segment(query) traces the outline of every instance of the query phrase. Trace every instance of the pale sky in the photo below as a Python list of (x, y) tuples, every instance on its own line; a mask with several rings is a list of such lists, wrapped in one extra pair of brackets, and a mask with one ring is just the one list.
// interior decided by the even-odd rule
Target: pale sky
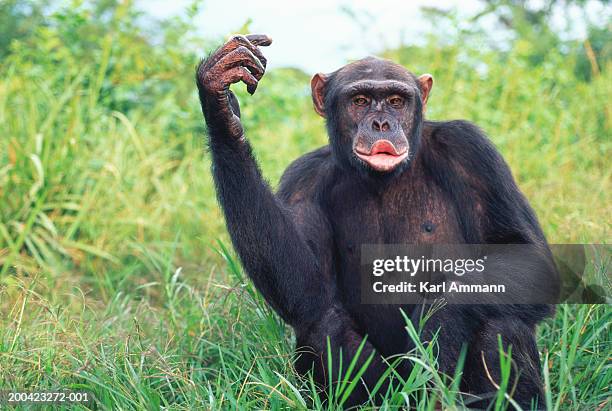
[[(271, 67), (298, 67), (309, 73), (320, 71), (330, 72), (345, 64), (347, 60), (359, 58), (374, 54), (378, 51), (404, 43), (423, 43), (425, 34), (433, 29), (418, 18), (422, 6), (455, 10), (460, 17), (472, 16), (482, 9), (483, 3), (477, 0), (411, 0), (321, 0), (209, 0), (202, 2), (201, 13), (195, 18), (201, 34), (210, 38), (221, 37), (237, 31), (251, 18), (250, 32), (270, 35), (275, 42), (264, 51)], [(183, 13), (193, 0), (139, 0), (138, 6), (154, 17), (161, 18)], [(358, 17), (354, 19), (342, 10), (347, 7)], [(572, 28), (579, 36), (584, 29), (576, 24)], [(573, 18), (572, 24), (576, 23), (577, 18)], [(594, 10), (596, 16), (600, 11)]]
[[(370, 1), (364, 0), (349, 1), (339, 0), (250, 0), (210, 0), (202, 3), (201, 12), (196, 19), (202, 34), (210, 37), (223, 36), (236, 31), (251, 19), (250, 32), (269, 34), (275, 42), (264, 51), (271, 67), (292, 66), (301, 68), (310, 73), (318, 71), (330, 72), (344, 64), (347, 60), (364, 57), (390, 46), (398, 45), (403, 40), (409, 42), (427, 30), (416, 18), (422, 5), (446, 8), (456, 6), (458, 2), (449, 0), (411, 1), (383, 0)], [(154, 16), (162, 18), (182, 11), (190, 4), (190, 0), (147, 0), (140, 2), (141, 7)], [(369, 23), (366, 29), (341, 10), (347, 6)], [(477, 0), (461, 1), (461, 8), (470, 11), (478, 10), (480, 6)]]

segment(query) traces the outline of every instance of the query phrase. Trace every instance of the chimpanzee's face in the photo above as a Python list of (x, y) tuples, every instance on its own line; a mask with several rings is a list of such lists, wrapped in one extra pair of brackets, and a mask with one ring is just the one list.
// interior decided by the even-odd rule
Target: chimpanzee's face
[[(325, 79), (324, 112), (327, 122), (332, 146), (336, 155), (353, 166), (365, 170), (370, 174), (395, 174), (405, 169), (418, 146), (422, 122), (423, 102), (422, 79), (416, 77), (402, 67), (389, 61), (372, 58), (368, 58), (345, 66)], [(425, 84), (427, 94), (431, 86), (431, 76), (426, 75)], [(316, 91), (313, 78), (313, 99)]]
[(386, 173), (395, 169), (409, 158), (410, 143), (407, 136), (414, 126), (415, 118), (416, 99), (420, 99), (417, 86), (394, 80), (373, 80), (365, 79), (355, 81), (347, 84), (340, 93), (341, 101), (338, 106), (339, 110), (347, 131), (352, 135), (352, 150), (355, 157), (376, 172)]

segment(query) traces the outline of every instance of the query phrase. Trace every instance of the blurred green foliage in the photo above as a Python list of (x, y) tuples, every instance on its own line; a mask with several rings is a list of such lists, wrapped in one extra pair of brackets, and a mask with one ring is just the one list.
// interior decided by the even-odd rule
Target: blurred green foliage
[[(204, 142), (204, 127), (194, 88), (194, 69), (201, 55), (219, 42), (197, 37), (193, 19), (199, 10), (192, 6), (185, 16), (154, 22), (127, 1), (72, 2), (68, 3), (0, 1), (0, 314), (0, 386), (36, 388), (82, 384), (96, 391), (102, 408), (137, 408), (149, 404), (213, 407), (285, 407), (302, 403), (294, 388), (289, 359), (291, 336), (245, 282), (229, 253), (217, 253), (217, 240), (228, 241), (212, 185)], [(487, 32), (460, 29), (452, 14), (428, 16), (433, 19), (445, 18), (456, 29), (451, 39), (432, 33), (424, 47), (409, 45), (381, 53), (418, 73), (431, 72), (436, 80), (428, 108), (431, 119), (465, 118), (482, 126), (507, 159), (521, 187), (533, 205), (551, 242), (610, 242), (610, 90), (612, 83), (609, 27), (590, 27), (588, 40), (563, 40), (540, 20), (528, 20), (517, 1), (510, 10), (515, 35), (505, 51), (488, 45)], [(287, 164), (300, 155), (326, 143), (324, 124), (311, 108), (308, 75), (295, 69), (279, 69), (268, 72), (254, 96), (248, 96), (241, 85), (235, 87), (242, 105), (245, 127), (265, 175), (274, 187)], [(609, 395), (610, 376), (602, 375), (609, 341), (610, 310), (595, 307), (565, 308), (544, 330), (540, 343), (551, 361), (545, 364), (553, 408), (584, 409), (599, 406)], [(571, 335), (580, 350), (562, 338)], [(277, 375), (289, 375), (291, 384)]]

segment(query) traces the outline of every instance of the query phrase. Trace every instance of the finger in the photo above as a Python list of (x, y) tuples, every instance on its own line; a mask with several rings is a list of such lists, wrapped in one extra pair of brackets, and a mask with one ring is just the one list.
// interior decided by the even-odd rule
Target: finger
[(226, 72), (229, 83), (233, 84), (242, 81), (247, 85), (247, 90), (249, 94), (253, 94), (257, 88), (258, 80), (251, 74), (247, 68), (241, 66), (230, 69)]
[(262, 34), (250, 34), (245, 36), (247, 40), (256, 46), (268, 46), (272, 44), (272, 38), (266, 35)]
[(254, 76), (259, 80), (263, 76), (265, 69), (261, 63), (251, 51), (245, 47), (242, 46), (224, 56), (216, 65), (216, 69), (222, 71), (226, 71), (227, 69), (239, 66), (246, 66)]
[(259, 49), (248, 40), (245, 36), (239, 35), (235, 35), (222, 46), (214, 52), (208, 60), (209, 62), (208, 67), (211, 67), (215, 65), (221, 60), (229, 53), (233, 51), (242, 46), (248, 49), (258, 58), (261, 65), (265, 68), (267, 64), (267, 59), (263, 55)]
[[(267, 64), (267, 60), (258, 47), (248, 39), (248, 36), (239, 35), (235, 35), (226, 44), (225, 51), (226, 53), (237, 48), (241, 46), (247, 47), (260, 61), (264, 68), (265, 68)], [(260, 34), (255, 36), (261, 36)]]
[(208, 59), (209, 67), (211, 67), (215, 65), (229, 53), (237, 48), (241, 45), (245, 45), (249, 43), (245, 36), (238, 35), (234, 35), (225, 42), (225, 43), (211, 53)]
[(261, 51), (257, 46), (253, 46), (251, 42), (250, 44), (252, 47), (249, 47), (249, 50), (257, 57), (261, 64), (264, 68), (267, 66), (267, 60)]

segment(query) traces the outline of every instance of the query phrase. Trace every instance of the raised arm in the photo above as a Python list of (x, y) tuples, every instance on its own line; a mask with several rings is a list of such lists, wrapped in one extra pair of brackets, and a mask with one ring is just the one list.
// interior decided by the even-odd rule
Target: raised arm
[(321, 318), (330, 298), (317, 259), (292, 220), (290, 213), (275, 197), (263, 179), (241, 125), (238, 100), (229, 89), (231, 84), (243, 81), (251, 94), (255, 92), (258, 82), (264, 74), (266, 61), (258, 47), (271, 44), (271, 39), (264, 35), (251, 35), (234, 37), (199, 64), (196, 77), (202, 109), (208, 127), (209, 143), (212, 156), (212, 170), (218, 198), (224, 213), (229, 233), (245, 269), (259, 291), (286, 322), (295, 327), (302, 327)]

